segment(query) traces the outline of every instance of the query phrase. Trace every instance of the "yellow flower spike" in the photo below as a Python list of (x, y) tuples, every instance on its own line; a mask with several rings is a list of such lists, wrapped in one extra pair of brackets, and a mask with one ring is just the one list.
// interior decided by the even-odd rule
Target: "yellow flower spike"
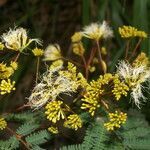
[(35, 56), (39, 57), (43, 55), (44, 53), (44, 51), (43, 50), (36, 47), (36, 49), (35, 47), (32, 51), (34, 55)]
[(14, 72), (14, 69), (11, 67), (7, 67), (6, 64), (2, 63), (0, 63), (0, 79), (6, 79), (10, 77)]
[(72, 114), (74, 115), (70, 115), (66, 118), (68, 119), (64, 122), (64, 127), (70, 128), (75, 130), (79, 130), (77, 129), (82, 127), (82, 121), (78, 115), (76, 114)]
[(58, 134), (58, 129), (59, 128), (55, 127), (52, 126), (48, 128), (48, 131), (52, 133), (53, 134)]
[(112, 91), (112, 92), (115, 96), (116, 100), (119, 100), (120, 99), (122, 95), (127, 96), (127, 94), (129, 90), (129, 88), (124, 82), (120, 81), (119, 77), (120, 76), (116, 74), (113, 79), (114, 87)]
[(0, 117), (0, 130), (2, 130), (6, 128), (7, 127), (7, 123), (4, 118)]
[(45, 49), (44, 54), (44, 61), (53, 61), (59, 59), (61, 59), (62, 58), (60, 46), (57, 44), (51, 45), (51, 44)]
[(122, 112), (115, 111), (115, 113), (109, 113), (109, 119), (110, 121), (104, 124), (104, 126), (108, 131), (112, 131), (117, 128), (120, 128), (122, 124), (124, 124), (125, 123), (127, 118), (127, 114)]
[(13, 90), (15, 90), (14, 84), (15, 86), (15, 81), (14, 81), (11, 83), (10, 79), (6, 80), (2, 80), (0, 84), (0, 94), (3, 95), (7, 93), (9, 93)]
[(64, 119), (65, 117), (64, 111), (62, 107), (63, 103), (62, 101), (54, 101), (50, 102), (46, 105), (45, 110), (46, 108), (45, 114), (47, 115), (47, 119), (53, 122), (54, 123), (55, 123), (61, 119)]
[(130, 26), (121, 26), (123, 27), (119, 27), (118, 31), (119, 29), (119, 34), (120, 34), (122, 38), (129, 38), (134, 37), (147, 38), (147, 33), (143, 31), (141, 31), (134, 27)]
[(72, 35), (71, 40), (74, 44), (74, 42), (80, 42), (82, 38), (82, 36), (83, 36), (81, 32), (75, 32), (73, 36)]
[(14, 69), (12, 70), (17, 70), (18, 66), (18, 63), (13, 61), (11, 61), (10, 66)]
[(81, 109), (84, 109), (88, 111), (91, 115), (92, 116), (94, 116), (96, 109), (100, 107), (101, 105), (101, 100), (100, 98), (104, 91), (104, 88), (103, 90), (102, 86), (107, 84), (111, 81), (113, 77), (112, 74), (106, 73), (108, 74), (103, 75), (103, 76), (101, 75), (97, 80), (97, 81), (92, 80), (88, 86), (87, 84), (86, 91), (86, 92), (83, 99), (81, 99), (83, 102), (81, 106)]
[(85, 51), (85, 50), (83, 46), (82, 42), (77, 42), (79, 43), (73, 43), (72, 48), (73, 46), (73, 53), (79, 56), (83, 56), (83, 55)]
[(4, 45), (4, 44), (0, 42), (0, 50), (3, 50), (5, 46)]

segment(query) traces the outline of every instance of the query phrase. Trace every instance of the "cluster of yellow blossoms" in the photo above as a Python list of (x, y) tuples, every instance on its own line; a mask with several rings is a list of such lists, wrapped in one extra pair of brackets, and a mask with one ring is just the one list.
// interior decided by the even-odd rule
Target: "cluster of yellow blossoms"
[[(77, 129), (82, 127), (82, 121), (78, 115), (76, 114), (69, 115), (67, 118), (65, 112), (69, 112), (70, 110), (69, 106), (68, 106), (61, 101), (55, 101), (57, 100), (50, 102), (46, 105), (45, 109), (46, 109), (45, 113), (46, 115), (48, 120), (50, 120), (53, 124), (54, 122), (54, 124), (60, 120), (64, 120), (65, 119), (64, 123), (64, 127), (70, 128), (76, 130), (77, 130)], [(59, 128), (51, 126), (53, 127), (49, 127), (48, 130), (53, 133), (56, 134), (58, 133), (58, 129)]]
[(59, 132), (57, 127), (54, 127), (52, 126), (48, 128), (48, 131), (54, 134), (58, 134)]
[(94, 116), (95, 112), (95, 111), (99, 106), (100, 108), (101, 99), (103, 91), (104, 93), (104, 88), (103, 90), (102, 86), (108, 84), (111, 79), (112, 79), (112, 75), (110, 74), (105, 74), (103, 77), (102, 75), (97, 79), (99, 80), (95, 81), (94, 80), (90, 82), (91, 83), (87, 86), (86, 90), (87, 89), (86, 93), (85, 94), (83, 100), (82, 98), (83, 103), (82, 104), (81, 109), (87, 109), (89, 113), (93, 116)]
[(83, 56), (83, 55), (85, 51), (84, 46), (83, 48), (83, 43), (81, 42), (83, 35), (81, 32), (75, 32), (75, 33), (71, 38), (72, 42), (72, 46), (74, 54), (81, 56)]
[(35, 57), (36, 55), (38, 57), (43, 55), (44, 53), (44, 51), (43, 50), (36, 47), (36, 49), (35, 47), (32, 51)]
[(13, 90), (15, 90), (14, 84), (15, 86), (15, 81), (14, 81), (11, 83), (10, 79), (6, 80), (2, 80), (0, 84), (0, 94), (3, 95), (7, 93), (9, 93)]
[(16, 62), (12, 62), (11, 61), (10, 66), (6, 66), (6, 64), (2, 63), (0, 63), (0, 80), (1, 78), (0, 85), (0, 94), (2, 95), (8, 93), (9, 93), (13, 90), (15, 90), (14, 85), (15, 85), (15, 81), (11, 82), (11, 80), (9, 79), (12, 74), (13, 74), (16, 69), (17, 69), (18, 65)]
[(70, 115), (66, 118), (68, 119), (64, 122), (64, 126), (72, 129), (77, 130), (77, 129), (82, 127), (82, 121), (80, 117), (76, 114), (72, 114), (74, 115)]
[(119, 100), (121, 97), (121, 95), (127, 96), (129, 89), (129, 88), (125, 83), (120, 80), (118, 75), (116, 74), (113, 78), (114, 87), (112, 91), (112, 92), (115, 96), (116, 100)]
[[(120, 99), (122, 95), (127, 96), (128, 90), (129, 92), (129, 87), (123, 82), (120, 80), (118, 75), (117, 74), (113, 75), (109, 73), (107, 73), (102, 76), (102, 74), (95, 82), (94, 80), (90, 82), (86, 89), (86, 93), (84, 94), (84, 98), (82, 99), (83, 103), (82, 104), (81, 109), (85, 109), (93, 116), (94, 116), (96, 109), (100, 107), (101, 103), (101, 100), (105, 98), (105, 93), (107, 93), (107, 88), (111, 88), (110, 89), (112, 93), (115, 97), (116, 100), (118, 100)], [(112, 91), (111, 89), (112, 87)], [(111, 85), (113, 86), (110, 86)]]
[(2, 130), (6, 128), (7, 127), (7, 123), (4, 118), (0, 117), (0, 130)]
[(122, 112), (115, 111), (115, 113), (109, 113), (109, 119), (110, 121), (109, 122), (104, 124), (104, 125), (108, 131), (110, 130), (114, 130), (116, 128), (120, 128), (122, 123), (123, 125), (125, 123), (127, 118), (127, 114)]
[(122, 38), (129, 38), (134, 37), (147, 38), (147, 33), (143, 31), (137, 29), (137, 28), (130, 26), (122, 26), (124, 27), (119, 27), (119, 32)]
[(64, 114), (65, 108), (63, 108), (63, 102), (61, 101), (53, 101), (51, 102), (50, 102), (46, 105), (45, 110), (46, 108), (45, 114), (47, 115), (47, 119), (53, 122), (54, 123), (55, 123), (61, 119), (64, 119), (65, 117), (65, 112)]

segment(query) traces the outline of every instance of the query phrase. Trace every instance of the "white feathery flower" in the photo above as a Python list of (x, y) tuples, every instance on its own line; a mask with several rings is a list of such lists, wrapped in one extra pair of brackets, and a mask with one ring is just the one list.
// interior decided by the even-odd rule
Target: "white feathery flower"
[(142, 92), (146, 87), (142, 85), (142, 84), (150, 79), (150, 70), (146, 65), (142, 65), (140, 66), (134, 67), (127, 62), (123, 61), (121, 61), (118, 66), (117, 69), (118, 74), (128, 85), (131, 90), (131, 97), (134, 101), (134, 103), (138, 106), (136, 107), (140, 108), (141, 101), (139, 100), (143, 100), (144, 101), (146, 99), (143, 94)]
[(90, 24), (92, 25), (87, 26), (84, 28), (82, 33), (84, 34), (82, 35), (90, 39), (99, 40), (102, 38), (104, 39), (111, 38), (113, 36), (113, 32), (111, 28), (110, 28), (106, 22), (107, 21), (103, 21), (103, 22), (102, 24), (94, 23)]
[(51, 44), (45, 49), (44, 54), (44, 60), (47, 61), (53, 61), (61, 58), (62, 57), (60, 47), (58, 44), (54, 44), (54, 45)]
[(41, 41), (38, 39), (29, 39), (27, 35), (27, 33), (25, 29), (20, 27), (21, 28), (14, 28), (14, 30), (10, 29), (7, 33), (3, 33), (3, 35), (1, 37), (3, 41), (4, 42), (6, 47), (9, 49), (22, 52), (28, 45), (34, 41), (39, 44), (41, 44)]
[(48, 70), (43, 76), (40, 83), (35, 86), (30, 97), (29, 98), (29, 104), (32, 108), (37, 109), (41, 107), (47, 103), (49, 101), (51, 101), (56, 100), (60, 93), (63, 93), (68, 95), (72, 92), (76, 92), (75, 91), (73, 87), (73, 86), (75, 83), (69, 79), (63, 76), (58, 74), (57, 70)]

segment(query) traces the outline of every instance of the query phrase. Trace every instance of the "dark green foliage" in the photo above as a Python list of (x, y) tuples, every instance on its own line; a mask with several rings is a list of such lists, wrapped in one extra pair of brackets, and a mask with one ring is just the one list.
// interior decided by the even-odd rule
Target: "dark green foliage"
[(18, 148), (19, 146), (19, 142), (16, 138), (16, 137), (13, 136), (8, 139), (9, 140), (4, 141), (0, 141), (0, 150), (14, 150)]
[(105, 149), (105, 145), (104, 143), (107, 139), (106, 130), (103, 125), (104, 124), (97, 123), (95, 124), (94, 124), (87, 129), (83, 144), (84, 149), (89, 150), (97, 150), (101, 149), (101, 150)]
[(126, 123), (123, 127), (123, 130), (120, 131), (118, 135), (123, 138), (122, 143), (125, 148), (137, 149), (142, 150), (140, 149), (149, 150), (150, 146), (150, 126), (149, 128), (148, 124), (144, 118), (144, 116), (140, 114), (140, 113), (136, 111), (133, 111), (128, 113), (131, 114), (131, 117), (129, 117)]
[(46, 150), (38, 146), (36, 146), (31, 149), (33, 150)]
[(127, 149), (135, 150), (149, 150), (150, 146), (150, 128), (147, 122), (144, 118), (144, 116), (138, 112), (134, 110), (130, 110), (128, 114), (129, 114), (126, 124), (120, 129), (119, 129), (114, 132), (109, 132), (104, 128), (103, 123), (98, 123), (92, 124), (87, 128), (84, 139), (83, 143), (78, 145), (71, 145), (63, 147), (61, 150), (107, 150), (123, 150)]
[(50, 140), (51, 137), (49, 133), (45, 130), (40, 130), (42, 131), (39, 131), (35, 133), (31, 134), (25, 138), (26, 142), (29, 143), (31, 144), (29, 145), (39, 145), (44, 143), (48, 141), (46, 140)]
[(71, 145), (62, 147), (60, 150), (86, 150), (84, 149), (82, 144), (77, 144), (79, 145)]
[(102, 126), (104, 125), (100, 123), (95, 123), (91, 125), (90, 125), (86, 131), (84, 139), (82, 144), (76, 145), (71, 145), (63, 147), (61, 150), (84, 150), (82, 149), (87, 150), (104, 150), (106, 149), (106, 145), (105, 142), (107, 139), (106, 129)]
[(13, 114), (13, 113), (8, 115), (7, 118), (7, 120), (11, 121), (11, 120), (20, 122), (24, 122), (28, 121), (29, 122), (33, 122), (35, 114), (34, 112), (25, 112), (23, 113)]
[(27, 135), (36, 130), (39, 126), (38, 124), (32, 123), (26, 123), (24, 124), (18, 128), (16, 132), (18, 132), (16, 133), (24, 136)]

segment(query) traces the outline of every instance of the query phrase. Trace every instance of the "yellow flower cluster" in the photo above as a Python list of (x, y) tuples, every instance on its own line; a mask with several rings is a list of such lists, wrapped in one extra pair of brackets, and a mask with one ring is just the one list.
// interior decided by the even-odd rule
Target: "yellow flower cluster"
[(64, 123), (64, 127), (70, 128), (76, 130), (77, 130), (77, 129), (82, 127), (82, 121), (78, 115), (77, 114), (73, 114), (68, 116), (66, 121)]
[(80, 42), (82, 38), (82, 36), (83, 36), (81, 32), (75, 32), (73, 36), (72, 35), (71, 40), (74, 44), (76, 42)]
[(52, 126), (48, 128), (48, 132), (49, 131), (54, 134), (58, 134), (58, 129), (59, 128), (55, 127)]
[(0, 79), (4, 79), (8, 78), (14, 73), (14, 69), (11, 67), (7, 67), (6, 64), (0, 63)]
[(14, 61), (11, 61), (10, 65), (13, 69), (14, 71), (18, 69), (18, 63)]
[(36, 47), (36, 49), (35, 47), (32, 51), (35, 57), (36, 55), (38, 57), (43, 55), (44, 53), (44, 51), (43, 50)]
[(2, 130), (6, 128), (7, 127), (7, 123), (4, 118), (0, 118), (0, 130)]
[(0, 63), (0, 79), (4, 79), (8, 78), (13, 74), (16, 69), (17, 71), (18, 64), (17, 63), (12, 61), (10, 64), (10, 66), (6, 66), (6, 64), (2, 63)]
[(72, 45), (73, 53), (79, 56), (83, 56), (83, 55), (85, 51), (84, 47), (82, 42), (81, 42), (83, 34), (80, 32), (75, 32), (73, 36), (71, 37)]
[(119, 100), (121, 97), (121, 95), (127, 96), (129, 89), (129, 88), (124, 82), (120, 81), (119, 76), (116, 74), (113, 79), (114, 87), (112, 91), (112, 92), (115, 96), (116, 100)]
[(0, 42), (0, 50), (3, 50), (5, 46), (4, 45), (4, 44)]
[(0, 84), (0, 94), (3, 95), (7, 93), (9, 93), (13, 90), (15, 90), (14, 84), (15, 86), (15, 81), (14, 81), (11, 83), (10, 79), (6, 80), (2, 80)]
[(103, 77), (102, 75), (97, 79), (99, 80), (95, 81), (94, 80), (89, 83), (91, 84), (87, 86), (86, 90), (87, 90), (85, 95), (84, 96), (83, 100), (82, 98), (83, 103), (82, 104), (81, 109), (87, 109), (89, 113), (93, 116), (94, 116), (96, 109), (100, 107), (101, 100), (100, 97), (104, 91), (103, 87), (102, 86), (109, 83), (110, 79), (111, 81), (113, 76), (112, 75), (108, 73), (109, 74), (105, 74)]
[(47, 119), (53, 122), (54, 123), (55, 123), (61, 119), (64, 119), (65, 117), (64, 111), (62, 107), (63, 103), (62, 101), (54, 101), (50, 102), (46, 105), (45, 110), (46, 108), (45, 114), (47, 115)]
[(149, 64), (149, 59), (143, 51), (142, 53), (140, 53), (134, 61), (132, 65), (135, 67), (138, 67), (142, 65), (144, 66), (148, 66)]
[(59, 59), (60, 60), (57, 60), (53, 61), (49, 68), (51, 70), (58, 70), (62, 68), (63, 66), (63, 61)]
[(73, 43), (72, 48), (73, 46), (73, 53), (79, 56), (83, 56), (83, 55), (85, 51), (85, 50), (83, 46), (82, 42), (77, 42), (79, 43)]
[(138, 37), (143, 38), (147, 38), (147, 33), (143, 31), (141, 31), (135, 28), (136, 27), (128, 26), (122, 26), (124, 27), (119, 27), (119, 32), (122, 38)]
[(104, 124), (104, 125), (108, 131), (112, 131), (116, 128), (120, 128), (122, 126), (120, 125), (125, 123), (127, 118), (127, 114), (122, 112), (115, 111), (115, 113), (109, 113), (109, 119), (110, 121), (109, 122)]

